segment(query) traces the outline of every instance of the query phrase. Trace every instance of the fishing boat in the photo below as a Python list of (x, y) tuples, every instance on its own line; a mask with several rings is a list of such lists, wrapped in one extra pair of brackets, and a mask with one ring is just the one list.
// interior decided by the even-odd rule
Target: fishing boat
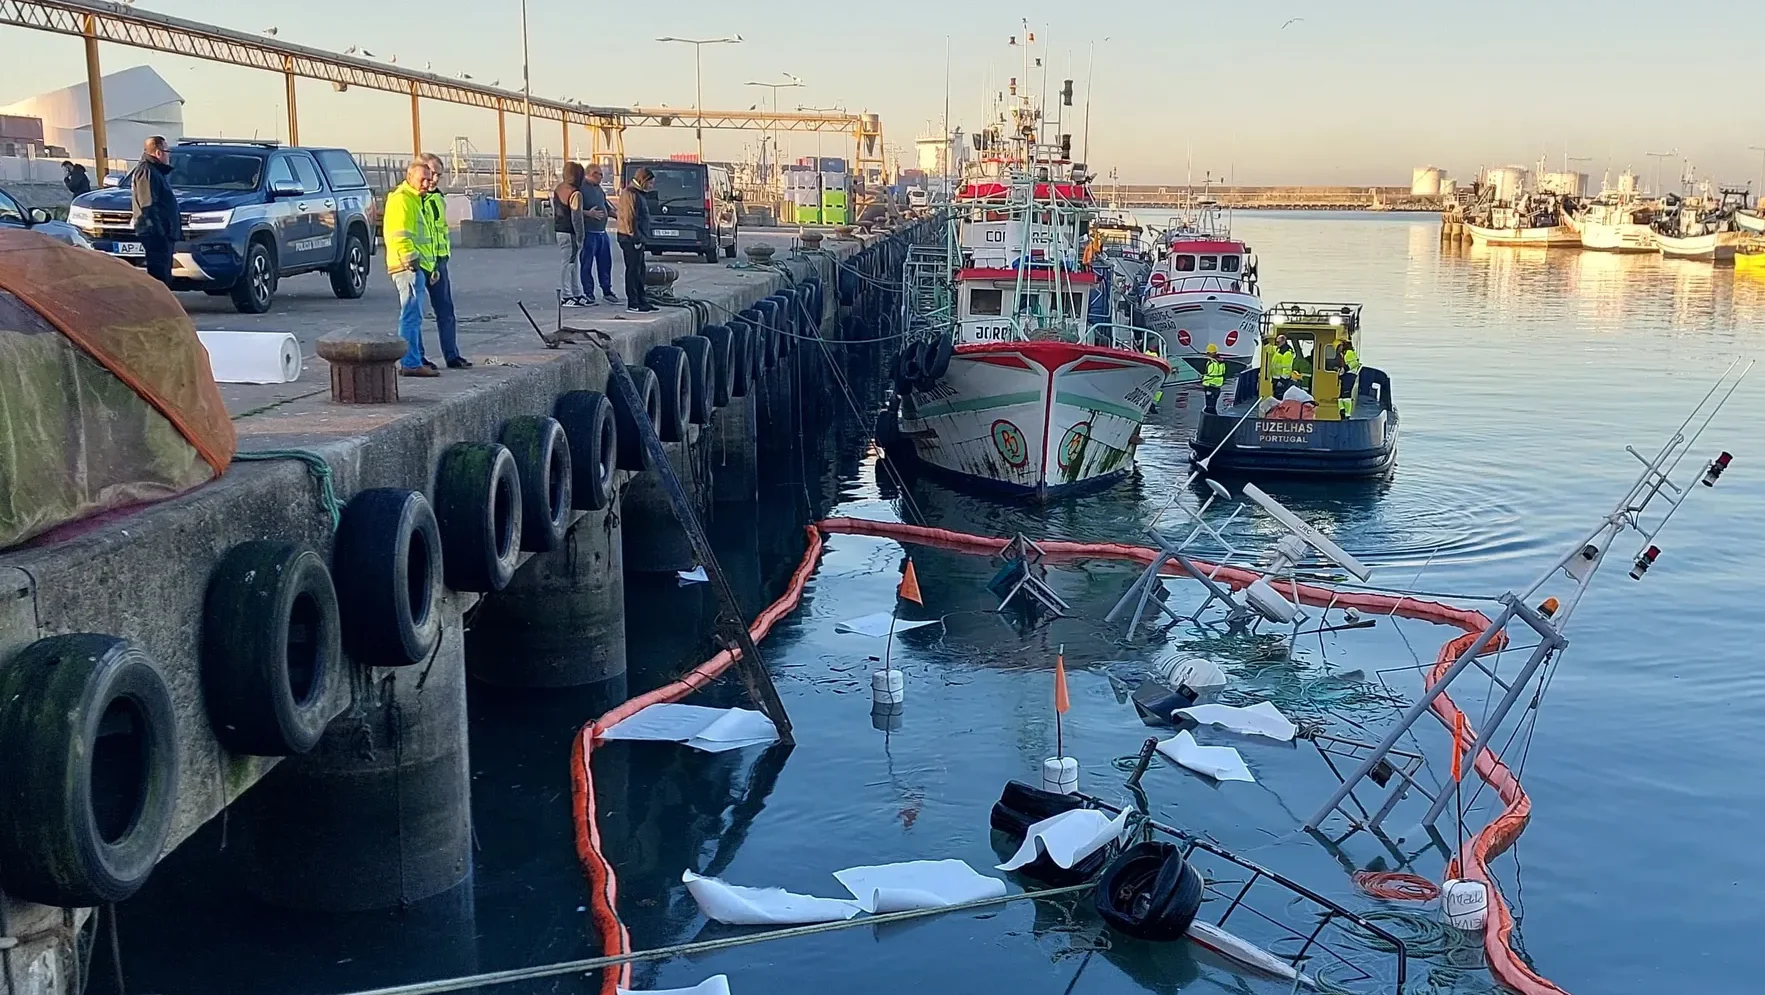
[(1748, 209), (1742, 208), (1735, 211), (1734, 220), (1737, 227), (1742, 231), (1752, 234), (1765, 234), (1765, 215), (1757, 209)]
[(1207, 361), (1210, 345), (1232, 374), (1246, 367), (1254, 356), (1263, 313), (1255, 258), (1248, 244), (1232, 236), (1211, 198), (1197, 202), (1193, 214), (1162, 234), (1142, 294), (1142, 316), (1146, 327), (1158, 333), (1170, 349), (1169, 358), (1183, 366), (1184, 380), (1197, 381)]
[(1594, 199), (1578, 217), (1581, 247), (1591, 250), (1623, 253), (1656, 251), (1655, 234), (1651, 226), (1656, 216), (1656, 206), (1631, 194), (1608, 192)]
[(1757, 279), (1765, 279), (1765, 241), (1757, 237), (1746, 237), (1736, 248), (1734, 263), (1737, 275), (1742, 275)]
[(1467, 220), (1466, 229), (1475, 245), (1548, 247), (1581, 246), (1582, 234), (1574, 224), (1571, 199), (1547, 193), (1526, 195), (1512, 205), (1496, 204), (1488, 207), (1477, 220)]
[(1737, 226), (1736, 215), (1746, 205), (1747, 191), (1737, 188), (1723, 188), (1719, 198), (1683, 199), (1670, 193), (1665, 200), (1663, 214), (1652, 226), (1657, 250), (1665, 257), (1721, 263), (1732, 262), (1745, 233)]
[(1099, 279), (1081, 260), (1085, 228), (1098, 211), (1083, 167), (1068, 161), (1067, 145), (1038, 142), (1041, 110), (1020, 97), (1001, 124), (982, 130), (981, 153), (953, 199), (944, 244), (913, 247), (904, 270), (907, 337), (895, 371), (896, 391), (878, 434), (890, 451), (955, 484), (990, 494), (1043, 501), (1116, 482), (1132, 471), (1142, 423), (1170, 370), (1159, 336), (1116, 321), (1092, 322), (1088, 298)]
[[(1266, 336), (1271, 342), (1259, 352), (1257, 365), (1240, 373), (1228, 386), (1232, 393), (1221, 397), (1216, 412), (1204, 413), (1192, 444), (1192, 460), (1208, 473), (1268, 473), (1326, 477), (1376, 477), (1388, 473), (1395, 464), (1400, 426), (1388, 375), (1368, 365), (1352, 372), (1344, 368), (1342, 357), (1346, 346), (1360, 350), (1361, 304), (1293, 302), (1276, 304), (1268, 311)], [(1293, 349), (1291, 386), (1274, 379), (1273, 350), (1283, 341)]]

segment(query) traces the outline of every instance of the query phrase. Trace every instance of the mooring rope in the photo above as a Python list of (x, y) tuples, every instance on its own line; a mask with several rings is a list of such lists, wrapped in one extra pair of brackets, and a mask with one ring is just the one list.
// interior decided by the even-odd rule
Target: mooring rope
[(317, 482), (319, 491), (317, 501), (319, 508), (328, 516), (333, 532), (339, 527), (342, 506), (335, 494), (332, 469), (324, 457), (315, 452), (303, 449), (270, 449), (264, 450), (236, 452), (234, 456), (234, 461), (264, 461), (288, 459), (305, 462)]

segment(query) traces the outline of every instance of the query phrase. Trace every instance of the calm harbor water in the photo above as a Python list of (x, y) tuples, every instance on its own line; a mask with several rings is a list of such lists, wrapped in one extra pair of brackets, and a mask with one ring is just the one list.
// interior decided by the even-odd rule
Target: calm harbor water
[[(1050, 669), (1064, 644), (1074, 696), (1064, 735), (1088, 789), (1116, 798), (1125, 758), (1146, 738), (1120, 678), (1171, 654), (1203, 653), (1227, 665), (1238, 687), (1347, 731), (1384, 724), (1417, 685), (1414, 668), (1457, 631), (1402, 621), (1301, 643), (1291, 664), (1259, 661), (1266, 645), (1182, 628), (1131, 644), (1101, 619), (1133, 574), (1106, 562), (1056, 568), (1050, 578), (1078, 615), (1023, 634), (992, 613), (987, 560), (934, 550), (913, 550), (931, 625), (895, 641), (909, 696), (899, 729), (873, 728), (864, 673), (881, 642), (833, 631), (838, 620), (889, 609), (904, 551), (890, 540), (834, 536), (802, 606), (763, 646), (797, 729), (798, 746), (709, 756), (666, 744), (610, 744), (594, 759), (604, 840), (620, 875), (621, 910), (639, 949), (714, 935), (679, 882), (682, 870), (839, 897), (834, 869), (893, 860), (957, 857), (984, 871), (998, 861), (986, 813), (1007, 778), (1031, 780), (1053, 748)], [(1248, 214), (1233, 226), (1259, 252), (1265, 298), (1365, 303), (1364, 360), (1390, 373), (1404, 428), (1398, 470), (1384, 483), (1261, 485), (1375, 567), (1375, 583), (1483, 597), (1525, 584), (1608, 510), (1637, 469), (1622, 447), (1656, 448), (1732, 357), (1760, 351), (1765, 283), (1701, 264), (1563, 251), (1440, 249), (1433, 217)], [(1662, 539), (1663, 556), (1641, 584), (1614, 558), (1579, 614), (1524, 757), (1533, 823), (1496, 870), (1522, 917), (1519, 936), (1540, 973), (1577, 995), (1757, 992), (1755, 882), (1765, 877), (1765, 859), (1750, 838), (1765, 790), (1755, 730), (1765, 723), (1765, 684), (1753, 652), (1764, 618), (1749, 526), (1765, 518), (1765, 469), (1749, 434), (1765, 417), (1765, 378), (1742, 385), (1695, 457), (1731, 449), (1737, 462), (1716, 490), (1698, 489)], [(610, 704), (610, 689), (527, 695), (473, 688), (471, 742), (477, 849), (471, 886), (402, 912), (346, 917), (291, 916), (250, 904), (220, 859), (224, 826), (209, 826), (122, 910), (120, 938), (130, 991), (324, 993), (595, 955), (584, 886), (571, 846), (567, 757), (571, 733)], [(1111, 941), (1085, 899), (1038, 902), (640, 966), (638, 988), (687, 986), (726, 972), (736, 993), (1020, 990), (1024, 992), (1283, 991), (1199, 958), (1189, 946)], [(812, 459), (803, 481), (773, 487), (754, 518), (717, 521), (725, 567), (753, 606), (775, 596), (803, 550), (802, 522), (817, 513), (903, 518), (974, 533), (1139, 542), (1146, 521), (1182, 487), (1193, 398), (1173, 397), (1147, 431), (1137, 478), (1107, 493), (1044, 508), (1002, 507), (915, 482), (903, 494), (850, 432)], [(1202, 732), (1241, 749), (1260, 782), (1217, 785), (1161, 762), (1144, 782), (1154, 811), (1361, 910), (1398, 909), (1357, 896), (1347, 870), (1394, 867), (1397, 858), (1363, 833), (1333, 850), (1298, 829), (1335, 783), (1314, 750)], [(705, 653), (681, 619), (710, 613), (708, 592), (666, 583), (630, 587), (632, 669), (621, 695), (653, 687)], [(1491, 991), (1475, 945), (1435, 930), (1411, 966), (1409, 992)], [(1438, 880), (1443, 857), (1418, 838), (1403, 845), (1418, 872)], [(1434, 773), (1444, 777), (1445, 737), (1430, 719), (1418, 727)], [(593, 979), (567, 978), (488, 991), (587, 992)], [(1252, 546), (1273, 535), (1265, 519), (1246, 515), (1234, 528)], [(1475, 718), (1483, 688), (1467, 679), (1457, 696)], [(726, 679), (706, 701), (740, 704), (739, 683)], [(1493, 812), (1486, 792), (1468, 807), (1473, 829)], [(1391, 820), (1401, 832), (1421, 815), (1410, 801)], [(116, 987), (102, 961), (92, 988)], [(1176, 584), (1174, 606), (1197, 597)]]

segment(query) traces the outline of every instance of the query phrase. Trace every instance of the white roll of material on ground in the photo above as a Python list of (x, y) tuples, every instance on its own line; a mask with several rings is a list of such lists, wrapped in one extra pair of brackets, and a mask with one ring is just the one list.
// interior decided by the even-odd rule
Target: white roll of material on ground
[(1455, 928), (1466, 931), (1481, 931), (1485, 926), (1488, 909), (1488, 896), (1486, 886), (1478, 881), (1459, 879), (1450, 879), (1443, 883), (1441, 891), (1442, 911), (1448, 923)]
[(896, 706), (904, 703), (904, 678), (901, 671), (893, 669), (872, 671), (871, 680), (873, 691), (873, 705)]
[(1043, 767), (1043, 790), (1067, 794), (1077, 793), (1079, 787), (1079, 767), (1076, 759), (1069, 757), (1053, 757), (1045, 759)]
[(299, 344), (292, 334), (275, 332), (198, 331), (198, 337), (209, 356), (213, 378), (219, 383), (276, 384), (295, 382), (302, 373), (303, 365)]

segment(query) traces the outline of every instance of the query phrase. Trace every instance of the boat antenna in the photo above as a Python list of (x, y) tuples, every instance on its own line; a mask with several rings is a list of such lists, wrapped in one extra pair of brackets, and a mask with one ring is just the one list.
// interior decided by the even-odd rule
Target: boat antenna
[[(1086, 86), (1086, 93), (1082, 134), (1081, 153), (1082, 159), (1088, 166), (1090, 159), (1088, 150), (1089, 146), (1089, 122), (1094, 74), (1096, 40), (1090, 42)], [(1102, 40), (1107, 42), (1110, 36), (1105, 36)]]
[(949, 124), (950, 108), (951, 57), (951, 38), (946, 35), (946, 69), (944, 87), (943, 115), (941, 133), (943, 176), (943, 199), (946, 204), (952, 199), (952, 170), (955, 151)]

